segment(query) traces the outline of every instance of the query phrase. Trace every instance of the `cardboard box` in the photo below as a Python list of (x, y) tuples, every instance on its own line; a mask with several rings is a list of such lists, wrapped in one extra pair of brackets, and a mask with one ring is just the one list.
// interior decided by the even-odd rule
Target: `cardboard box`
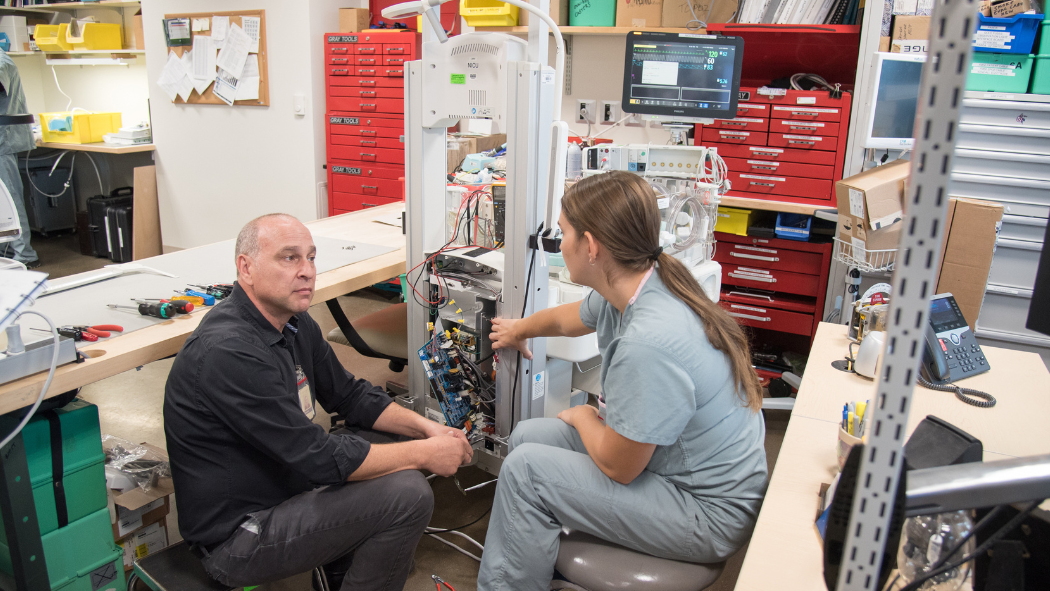
[(889, 52), (891, 44), (891, 36), (884, 36), (880, 38), (879, 43), (879, 47), (878, 52)]
[(144, 35), (143, 30), (143, 23), (140, 9), (133, 17), (133, 33), (132, 46), (136, 49), (145, 49)]
[[(554, 22), (560, 26), (565, 26), (569, 25), (569, 12), (570, 0), (551, 0), (549, 4), (549, 15)], [(519, 11), (518, 26), (528, 26), (531, 14), (524, 10)]]
[(162, 521), (144, 527), (116, 543), (123, 549), (123, 564), (126, 572), (132, 570), (135, 560), (140, 559), (155, 553), (167, 547), (168, 539), (166, 524)]
[(487, 136), (470, 137), (462, 136), (449, 136), (447, 142), (447, 173), (451, 175), (467, 155), (487, 151), (502, 145), (507, 139), (506, 134), (494, 134)]
[(983, 16), (988, 17), (992, 17), (991, 8), (991, 0), (982, 0), (978, 2), (978, 12), (982, 14)]
[[(118, 540), (145, 526), (162, 519), (170, 512), (170, 495), (174, 493), (171, 477), (161, 478), (148, 492), (137, 486), (125, 492), (108, 490), (109, 503), (114, 539)], [(168, 457), (165, 451), (147, 443), (140, 443), (156, 458), (167, 462)], [(106, 448), (106, 441), (102, 446)]]
[(945, 225), (948, 229), (941, 247), (942, 256), (936, 289), (936, 293), (949, 292), (953, 294), (968, 325), (974, 327), (981, 309), (986, 288), (1004, 209), (1002, 204), (966, 198), (951, 198)]
[(877, 254), (873, 255), (870, 251), (892, 250), (898, 247), (903, 211), (902, 204), (906, 180), (910, 171), (910, 161), (898, 160), (837, 182), (835, 186), (839, 215), (838, 238), (853, 247), (854, 255), (880, 267)]
[(994, 18), (1008, 18), (1032, 10), (1032, 6), (1030, 0), (1005, 0), (991, 4), (991, 16)]
[(907, 16), (899, 15), (894, 17), (892, 41), (890, 51), (896, 53), (926, 53), (929, 35), (930, 17), (926, 16)]
[(616, 27), (647, 28), (661, 27), (663, 0), (617, 0), (616, 13)]
[[(709, 23), (725, 23), (733, 16), (737, 9), (738, 3), (733, 0), (663, 0), (661, 19), (661, 27), (674, 28), (685, 28), (694, 18)], [(692, 2), (692, 12), (687, 2)]]
[(369, 26), (370, 13), (368, 8), (339, 8), (339, 33), (353, 33), (368, 30)]

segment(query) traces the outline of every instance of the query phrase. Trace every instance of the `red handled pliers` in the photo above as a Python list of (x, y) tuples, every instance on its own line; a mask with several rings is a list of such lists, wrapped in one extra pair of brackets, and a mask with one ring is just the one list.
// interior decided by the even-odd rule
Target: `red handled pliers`
[(441, 586), (444, 585), (450, 591), (455, 591), (453, 587), (448, 583), (444, 581), (439, 577), (435, 574), (431, 576), (436, 585), (438, 591), (443, 591)]
[(123, 332), (123, 327), (119, 325), (106, 324), (108, 325), (80, 326), (74, 327), (86, 334), (91, 334), (97, 337), (106, 338), (111, 336), (111, 332)]

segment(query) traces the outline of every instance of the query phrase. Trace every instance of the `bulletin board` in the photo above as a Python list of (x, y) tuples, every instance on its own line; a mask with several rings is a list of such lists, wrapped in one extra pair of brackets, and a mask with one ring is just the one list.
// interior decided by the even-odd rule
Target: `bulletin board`
[[(238, 11), (164, 14), (164, 19), (182, 18), (197, 19), (209, 18), (215, 16), (227, 16), (231, 26), (235, 24), (242, 26), (241, 17), (260, 17), (259, 33), (258, 62), (260, 79), (259, 84), (258, 99), (242, 100), (235, 100), (233, 106), (269, 106), (265, 9)], [(227, 105), (224, 101), (213, 93), (214, 83), (212, 83), (201, 96), (195, 89), (191, 94), (189, 100), (184, 101), (179, 96), (173, 101), (177, 104), (214, 104)], [(183, 53), (192, 49), (192, 45), (169, 47), (168, 51), (173, 51), (181, 57)], [(210, 36), (213, 29), (207, 31), (191, 33), (194, 38), (198, 35)]]

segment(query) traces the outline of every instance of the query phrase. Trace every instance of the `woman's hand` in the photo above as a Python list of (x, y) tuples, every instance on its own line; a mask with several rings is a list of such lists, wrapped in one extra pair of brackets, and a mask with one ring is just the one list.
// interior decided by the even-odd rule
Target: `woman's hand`
[(532, 354), (527, 346), (526, 339), (520, 337), (517, 333), (516, 326), (521, 320), (498, 318), (492, 318), (492, 331), (489, 335), (493, 349), (511, 348), (519, 350), (525, 359), (532, 360)]
[(582, 404), (562, 411), (556, 416), (572, 427), (577, 428), (577, 422), (581, 417), (592, 416), (599, 419), (599, 412), (597, 408), (586, 404)]

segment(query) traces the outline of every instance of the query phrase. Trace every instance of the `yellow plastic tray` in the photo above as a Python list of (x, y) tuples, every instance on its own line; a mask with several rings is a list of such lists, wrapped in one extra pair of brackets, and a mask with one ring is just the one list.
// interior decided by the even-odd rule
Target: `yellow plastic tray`
[(34, 32), (34, 38), (37, 45), (41, 51), (69, 51), (74, 47), (66, 41), (68, 29), (68, 24), (65, 23), (57, 25), (36, 25)]
[(72, 37), (67, 28), (66, 33), (66, 41), (75, 50), (107, 50), (114, 49), (118, 50), (123, 48), (122, 33), (121, 25), (113, 23), (84, 23), (81, 27), (81, 37)]
[(513, 26), (518, 24), (519, 8), (497, 0), (460, 0), (460, 14), (469, 26)]
[[(121, 114), (117, 112), (99, 113), (76, 112), (53, 112), (51, 113), (40, 113), (39, 118), (44, 142), (84, 144), (102, 142), (105, 134), (118, 132), (121, 126)], [(50, 131), (48, 125), (51, 120), (56, 118), (63, 119), (72, 116), (72, 131)]]
[(750, 218), (752, 211), (747, 209), (740, 209), (720, 206), (718, 209), (715, 231), (738, 235), (742, 236), (746, 236)]

